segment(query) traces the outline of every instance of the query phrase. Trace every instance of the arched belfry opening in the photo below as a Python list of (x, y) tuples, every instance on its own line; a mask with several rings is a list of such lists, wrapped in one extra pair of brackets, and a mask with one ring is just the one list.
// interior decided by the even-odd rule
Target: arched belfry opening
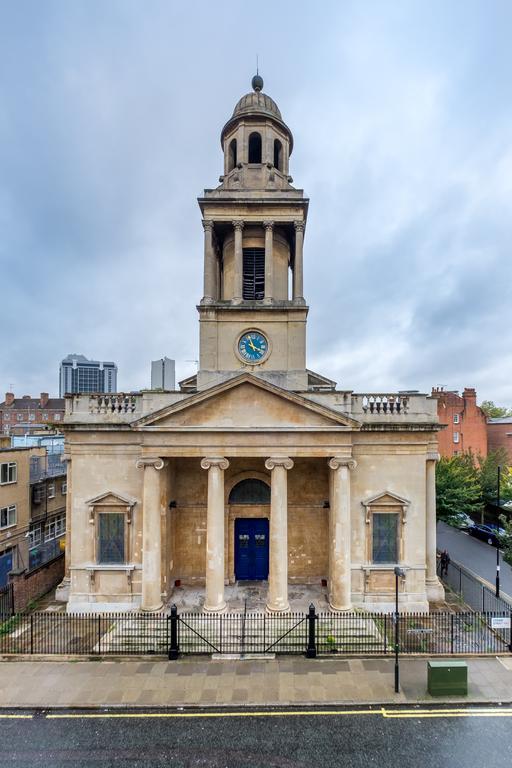
[(274, 143), (274, 165), (279, 171), (283, 172), (283, 147), (281, 141), (275, 138)]
[(258, 164), (262, 162), (262, 141), (261, 134), (257, 132), (252, 132), (249, 137), (249, 145), (248, 162), (251, 164)]
[(241, 481), (234, 486), (230, 492), (229, 499), (229, 504), (252, 504), (265, 505), (270, 504), (270, 487), (262, 480), (255, 478), (249, 478)]
[(235, 138), (230, 141), (228, 152), (228, 172), (232, 171), (236, 167), (237, 163), (237, 141)]

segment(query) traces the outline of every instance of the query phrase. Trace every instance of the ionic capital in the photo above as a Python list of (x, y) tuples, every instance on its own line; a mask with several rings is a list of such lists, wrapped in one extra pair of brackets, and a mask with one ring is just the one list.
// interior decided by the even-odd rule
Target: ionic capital
[(305, 227), (305, 223), (302, 221), (294, 221), (294, 225), (296, 233), (297, 232), (302, 232), (303, 234)]
[(201, 468), (207, 470), (213, 467), (216, 467), (222, 470), (226, 470), (229, 466), (229, 462), (226, 458), (222, 457), (206, 457), (201, 460)]
[(440, 454), (437, 452), (427, 452), (426, 456), (426, 460), (428, 461), (432, 461), (436, 462), (440, 460)]
[(141, 457), (136, 462), (136, 469), (144, 469), (148, 467), (152, 467), (156, 470), (161, 470), (164, 466), (164, 462), (162, 458), (156, 457)]
[(234, 220), (233, 222), (232, 220), (232, 225), (236, 232), (237, 231), (242, 231), (244, 227), (244, 222), (241, 220)]
[(291, 470), (293, 468), (294, 464), (293, 460), (288, 457), (269, 457), (265, 462), (265, 468), (268, 470), (272, 470), (277, 467), (283, 467), (287, 470)]
[(266, 230), (272, 230), (274, 226), (274, 221), (269, 220), (265, 220), (264, 222), (263, 220), (263, 225)]
[(203, 229), (206, 231), (212, 231), (214, 226), (214, 221), (210, 220), (203, 219), (202, 222)]
[(349, 470), (354, 470), (357, 466), (357, 461), (350, 457), (333, 457), (328, 460), (328, 465), (331, 470), (337, 470), (343, 467), (348, 467)]

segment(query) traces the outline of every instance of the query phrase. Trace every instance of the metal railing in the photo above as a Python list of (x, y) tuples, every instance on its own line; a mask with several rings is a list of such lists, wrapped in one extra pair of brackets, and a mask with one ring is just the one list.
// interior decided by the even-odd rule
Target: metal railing
[[(119, 613), (102, 614), (34, 613), (0, 617), (0, 654), (55, 654), (97, 656), (120, 655), (159, 655), (174, 659), (181, 655), (198, 654), (215, 654), (245, 656), (249, 654), (305, 654), (309, 657), (320, 655), (381, 656), (394, 652), (395, 615), (372, 613), (316, 613), (314, 606), (310, 606), (309, 613), (292, 613), (271, 615), (263, 613), (230, 613), (219, 615), (196, 613), (179, 613), (174, 605), (170, 614)], [(401, 654), (451, 655), (456, 654), (501, 654), (512, 652), (510, 623), (512, 612), (510, 606), (506, 611), (484, 612), (398, 614), (399, 645)]]
[(14, 592), (13, 585), (10, 583), (0, 589), (0, 626), (3, 619), (11, 617), (14, 613)]
[(471, 608), (476, 611), (489, 612), (508, 612), (512, 611), (512, 603), (502, 596), (497, 598), (493, 590), (489, 588), (486, 584), (458, 563), (451, 561), (445, 574), (440, 577), (443, 583), (460, 596), (462, 601)]

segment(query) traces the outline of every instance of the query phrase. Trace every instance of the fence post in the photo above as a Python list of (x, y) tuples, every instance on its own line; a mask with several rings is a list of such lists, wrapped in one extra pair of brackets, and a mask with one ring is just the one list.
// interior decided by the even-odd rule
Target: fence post
[(171, 608), (170, 620), (171, 624), (170, 643), (168, 652), (168, 656), (169, 660), (177, 660), (179, 655), (178, 636), (178, 615), (177, 608), (174, 603)]
[(308, 620), (308, 644), (306, 652), (306, 658), (316, 658), (317, 653), (316, 642), (316, 618), (315, 607), (312, 602), (309, 607)]
[(451, 651), (452, 656), (454, 653), (454, 615), (452, 612), (451, 617), (451, 645), (450, 643)]
[(33, 615), (31, 612), (30, 617), (30, 653), (33, 654)]
[(387, 614), (384, 614), (384, 652), (386, 655), (387, 651)]

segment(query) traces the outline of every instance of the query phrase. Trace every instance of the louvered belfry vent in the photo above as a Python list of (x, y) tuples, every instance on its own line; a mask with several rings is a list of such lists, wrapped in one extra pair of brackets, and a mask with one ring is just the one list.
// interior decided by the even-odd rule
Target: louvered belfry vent
[(263, 300), (265, 289), (265, 248), (243, 248), (243, 300)]

